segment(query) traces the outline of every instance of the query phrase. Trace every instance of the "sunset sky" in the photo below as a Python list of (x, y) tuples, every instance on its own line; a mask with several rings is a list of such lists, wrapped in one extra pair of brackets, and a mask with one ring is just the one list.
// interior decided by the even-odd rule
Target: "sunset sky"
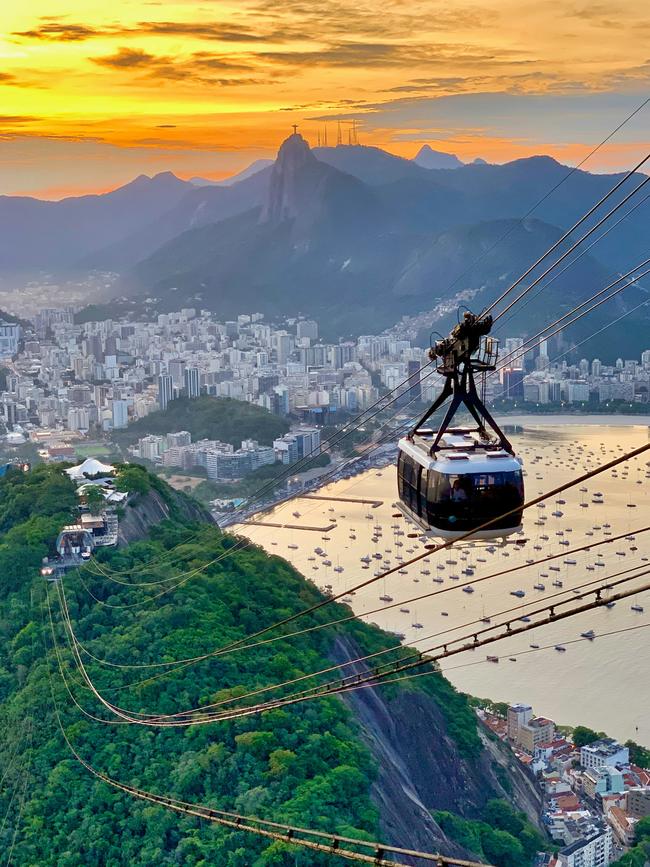
[[(0, 11), (0, 192), (53, 197), (112, 188), (138, 175), (170, 169), (183, 177), (197, 175), (218, 178), (243, 168), (255, 158), (272, 156), (294, 122), (312, 145), (327, 126), (329, 144), (334, 144), (339, 118), (346, 138), (349, 122), (356, 119), (360, 143), (377, 145), (410, 158), (424, 142), (467, 159), (500, 161), (544, 152), (574, 164), (650, 94), (650, 8), (633, 0), (535, 0), (250, 0), (202, 2), (59, 0), (21, 0)], [(650, 105), (585, 167), (597, 171), (630, 166), (650, 140)]]

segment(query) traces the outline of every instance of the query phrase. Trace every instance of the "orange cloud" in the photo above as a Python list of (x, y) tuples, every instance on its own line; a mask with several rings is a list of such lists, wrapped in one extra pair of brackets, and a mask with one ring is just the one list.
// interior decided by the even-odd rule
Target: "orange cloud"
[[(270, 155), (294, 120), (308, 136), (340, 117), (357, 120), (363, 141), (403, 153), (412, 152), (415, 140), (436, 142), (441, 149), (498, 160), (542, 150), (569, 160), (574, 152), (603, 136), (624, 114), (646, 88), (650, 70), (644, 34), (650, 33), (650, 10), (632, 0), (540, 4), (531, 0), (408, 0), (220, 0), (217, 13), (206, 16), (204, 7), (190, 0), (171, 0), (160, 5), (146, 0), (114, 0), (109, 9), (97, 0), (59, 0), (56, 16), (44, 14), (43, 0), (24, 0), (7, 11), (0, 88), (6, 129), (16, 128), (47, 141), (69, 138), (70, 167), (58, 161), (55, 171), (74, 174), (74, 143), (97, 139), (111, 146), (111, 159), (118, 164), (120, 177), (134, 166), (133, 152), (143, 153), (142, 165), (150, 165), (155, 148), (166, 168), (184, 170), (179, 153), (216, 150), (214, 172), (224, 153)], [(520, 97), (528, 102), (495, 105), (488, 122), (461, 102), (478, 94)], [(596, 95), (599, 99), (578, 113), (549, 99), (573, 94)], [(623, 145), (611, 147), (612, 160), (622, 158)], [(435, 99), (456, 97), (454, 106)]]

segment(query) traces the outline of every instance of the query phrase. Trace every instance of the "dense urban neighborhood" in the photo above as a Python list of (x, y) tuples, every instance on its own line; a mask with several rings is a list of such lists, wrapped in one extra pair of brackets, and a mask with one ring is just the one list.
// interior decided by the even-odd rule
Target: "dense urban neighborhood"
[[(61, 446), (88, 437), (112, 437), (153, 413), (165, 412), (178, 400), (193, 401), (205, 396), (236, 399), (292, 421), (296, 430), (261, 444), (244, 436), (239, 443), (190, 442), (180, 426), (176, 435), (167, 428), (162, 435), (142, 436), (131, 453), (164, 466), (207, 466), (210, 479), (237, 479), (276, 459), (286, 463), (308, 451), (318, 454), (318, 427), (369, 407), (382, 394), (399, 386), (408, 407), (433, 399), (443, 384), (422, 347), (416, 344), (416, 326), (409, 319), (387, 332), (331, 343), (321, 341), (315, 320), (296, 317), (277, 324), (266, 322), (261, 314), (242, 314), (236, 320), (221, 322), (211, 313), (190, 308), (159, 316), (153, 321), (128, 320), (77, 322), (72, 308), (41, 310), (31, 324), (11, 322), (0, 323), (0, 357), (4, 366), (4, 387), (0, 395), (0, 414), (10, 445), (30, 439), (57, 457)], [(488, 398), (516, 406), (562, 405), (581, 408), (626, 403), (632, 406), (647, 404), (650, 394), (650, 349), (638, 359), (618, 359), (609, 365), (597, 359), (570, 364), (562, 355), (550, 359), (546, 340), (541, 343), (538, 353), (527, 352), (523, 337), (506, 337), (502, 344), (499, 374), (486, 377), (485, 388)], [(209, 462), (200, 453), (212, 452)]]
[(634, 844), (636, 826), (639, 821), (650, 816), (650, 771), (634, 762), (634, 751), (647, 760), (648, 752), (632, 743), (624, 745), (578, 726), (572, 733), (563, 734), (551, 719), (534, 715), (531, 705), (520, 703), (501, 708), (480, 708), (477, 712), (486, 728), (510, 747), (519, 762), (541, 792), (543, 800), (542, 823), (559, 850), (552, 854), (540, 854), (537, 867), (603, 867), (615, 861)]

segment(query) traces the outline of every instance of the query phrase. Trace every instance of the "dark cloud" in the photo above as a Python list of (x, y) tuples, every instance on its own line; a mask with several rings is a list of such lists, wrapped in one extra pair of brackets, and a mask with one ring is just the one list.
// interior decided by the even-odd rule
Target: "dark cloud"
[(81, 24), (74, 24), (62, 22), (55, 20), (47, 19), (36, 28), (30, 30), (15, 32), (11, 35), (32, 39), (51, 41), (83, 41), (99, 35), (103, 35), (103, 31)]
[[(277, 63), (292, 66), (360, 67), (401, 65), (409, 58), (413, 61), (414, 52), (421, 54), (423, 49), (390, 43), (375, 43), (350, 41), (331, 45), (320, 50), (304, 51), (276, 51), (256, 52), (255, 57)], [(424, 54), (428, 57), (430, 49), (425, 47)]]
[(121, 47), (113, 54), (100, 57), (91, 58), (92, 62), (105, 67), (116, 69), (145, 68), (161, 63), (161, 59), (145, 51), (125, 47)]
[(219, 55), (208, 52), (194, 52), (191, 56), (190, 63), (197, 68), (207, 70), (234, 71), (250, 71), (256, 67), (249, 62), (230, 56)]
[(139, 81), (182, 81), (186, 80), (206, 85), (228, 87), (266, 84), (266, 80), (249, 76), (244, 78), (239, 76), (229, 77), (223, 74), (230, 71), (237, 72), (246, 71), (250, 72), (255, 68), (251, 65), (207, 52), (198, 52), (186, 58), (177, 58), (151, 54), (144, 51), (122, 47), (114, 54), (92, 59), (94, 63), (117, 71), (134, 70), (144, 73)]
[(400, 38), (412, 38), (417, 33), (445, 31), (458, 28), (466, 30), (479, 28), (496, 17), (496, 13), (476, 5), (460, 9), (448, 8), (454, 4), (436, 4), (435, 8), (418, 8), (413, 3), (384, 3), (379, 12), (376, 0), (282, 0), (282, 4), (274, 0), (258, 0), (249, 9), (268, 21), (284, 22), (288, 16), (300, 20), (304, 28), (322, 38), (337, 37), (347, 34), (374, 39), (383, 37)]
[(259, 25), (254, 28), (216, 20), (191, 22), (183, 21), (142, 21), (131, 27), (116, 26), (102, 27), (93, 27), (82, 24), (75, 24), (49, 18), (41, 20), (39, 26), (23, 31), (16, 31), (12, 35), (27, 39), (47, 41), (82, 41), (102, 37), (127, 37), (152, 35), (161, 36), (177, 36), (229, 43), (243, 43), (282, 42), (290, 40), (313, 38), (313, 34), (302, 28), (296, 28), (289, 26)]
[(41, 121), (43, 118), (31, 115), (0, 115), (0, 125), (4, 124), (9, 125), (19, 125), (32, 122)]
[(0, 84), (11, 84), (16, 82), (17, 80), (15, 76), (9, 73), (0, 72)]
[(408, 83), (390, 88), (385, 92), (392, 93), (402, 93), (415, 92), (429, 90), (441, 90), (454, 91), (460, 89), (469, 83), (469, 79), (460, 75), (455, 77), (448, 77), (428, 78), (414, 79)]
[(140, 22), (137, 26), (137, 32), (158, 35), (170, 35), (193, 36), (199, 38), (228, 42), (257, 42), (267, 41), (269, 36), (265, 33), (256, 32), (248, 28), (225, 24), (220, 22)]

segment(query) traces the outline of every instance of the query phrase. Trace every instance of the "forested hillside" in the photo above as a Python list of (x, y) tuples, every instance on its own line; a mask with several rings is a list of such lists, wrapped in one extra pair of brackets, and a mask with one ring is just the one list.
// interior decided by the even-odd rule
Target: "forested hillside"
[(239, 448), (243, 439), (252, 438), (265, 445), (271, 444), (273, 440), (287, 432), (290, 427), (285, 419), (274, 415), (262, 408), (239, 400), (205, 396), (192, 400), (183, 398), (169, 402), (167, 410), (154, 412), (132, 423), (127, 429), (114, 431), (113, 437), (121, 446), (135, 442), (141, 437), (151, 434), (165, 434), (176, 431), (185, 430), (191, 432), (193, 442), (203, 438), (220, 440)]
[[(10, 864), (46, 867), (156, 867), (181, 864), (253, 867), (338, 864), (340, 859), (287, 848), (282, 844), (182, 817), (113, 789), (87, 772), (67, 749), (57, 723), (57, 708), (69, 741), (87, 762), (115, 779), (154, 792), (231, 811), (357, 837), (379, 838), (382, 819), (371, 794), (379, 769), (349, 706), (335, 696), (221, 723), (180, 728), (154, 728), (124, 724), (110, 715), (80, 681), (63, 631), (60, 593), (38, 575), (39, 558), (60, 525), (70, 519), (75, 491), (59, 468), (44, 468), (0, 480), (0, 550), (7, 556), (27, 547), (19, 570), (0, 572), (0, 750), (0, 816), (8, 815), (0, 831), (0, 851), (10, 850)], [(331, 666), (334, 630), (325, 629), (172, 669), (146, 666), (207, 654), (321, 599), (319, 591), (284, 561), (251, 546), (233, 552), (237, 540), (208, 525), (186, 523), (179, 516), (152, 529), (150, 538), (104, 554), (79, 573), (67, 573), (63, 590), (91, 678), (107, 699), (132, 712), (172, 713)], [(493, 793), (471, 707), (440, 675), (433, 674), (420, 694), (438, 709), (440, 731), (430, 731), (431, 739), (441, 737), (448, 759), (461, 770), (459, 786), (457, 811), (477, 815)], [(394, 637), (354, 621), (337, 633), (364, 653), (394, 645)], [(431, 819), (429, 848), (460, 852)], [(303, 627), (315, 626), (349, 611), (336, 605), (304, 618)], [(387, 703), (410, 694), (394, 686), (382, 691)]]

